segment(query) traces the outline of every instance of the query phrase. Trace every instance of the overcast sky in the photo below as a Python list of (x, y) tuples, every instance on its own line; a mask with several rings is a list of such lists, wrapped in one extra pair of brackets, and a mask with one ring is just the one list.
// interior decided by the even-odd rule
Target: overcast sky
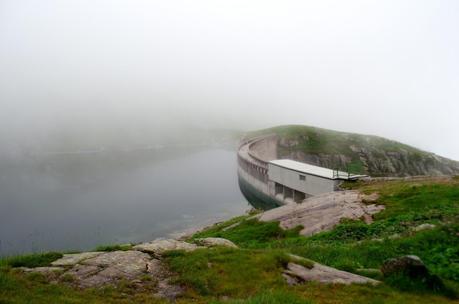
[(98, 0), (52, 1), (0, 0), (0, 136), (20, 142), (27, 135), (51, 132), (64, 126), (84, 127), (88, 125), (100, 127), (141, 125), (159, 129), (171, 124), (190, 125), (215, 128), (255, 128), (296, 123), (388, 137), (459, 160), (459, 2), (434, 0), (326, 1), (208, 0), (178, 1)]

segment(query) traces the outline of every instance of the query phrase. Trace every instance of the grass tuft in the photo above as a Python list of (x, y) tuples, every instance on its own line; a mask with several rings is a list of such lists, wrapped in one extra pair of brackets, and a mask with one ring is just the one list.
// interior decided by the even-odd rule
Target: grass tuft
[(51, 262), (52, 262), (62, 257), (63, 255), (62, 253), (54, 252), (48, 252), (46, 253), (40, 253), (24, 255), (12, 257), (8, 257), (0, 260), (0, 266), (21, 267), (26, 267), (30, 268), (50, 266)]
[(117, 251), (125, 251), (133, 249), (131, 244), (114, 244), (112, 245), (103, 245), (96, 247), (94, 251), (102, 251), (106, 252)]

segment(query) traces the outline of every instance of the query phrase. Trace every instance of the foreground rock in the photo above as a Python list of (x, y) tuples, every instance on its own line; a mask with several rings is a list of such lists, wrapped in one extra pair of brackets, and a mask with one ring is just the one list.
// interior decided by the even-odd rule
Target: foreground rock
[[(160, 260), (161, 256), (167, 251), (174, 250), (179, 250), (192, 251), (199, 248), (205, 248), (198, 245), (172, 239), (160, 239), (134, 246), (132, 250), (107, 252), (87, 252), (72, 254), (66, 254), (61, 258), (51, 263), (52, 267), (22, 268), (24, 272), (36, 272), (46, 275), (50, 280), (68, 282), (79, 287), (96, 287), (109, 284), (115, 284), (122, 280), (126, 280), (136, 284), (142, 287), (142, 281), (147, 276), (149, 282), (153, 282), (158, 296), (173, 299), (183, 292), (181, 287), (169, 283), (171, 275), (167, 269)], [(207, 247), (220, 246), (224, 246), (234, 248), (238, 248), (235, 244), (228, 240), (221, 238), (205, 238), (198, 241)]]
[[(51, 264), (58, 265), (64, 265), (68, 267), (47, 267), (50, 268), (57, 268), (63, 271), (61, 278), (68, 282), (71, 281), (76, 285), (82, 287), (94, 287), (102, 285), (115, 283), (122, 279), (132, 280), (136, 279), (145, 274), (153, 273), (154, 269), (154, 262), (148, 254), (133, 250), (129, 251), (99, 252), (87, 252), (76, 255), (65, 256)], [(37, 271), (40, 269), (36, 268), (32, 271)]]
[(419, 225), (413, 228), (412, 230), (416, 232), (427, 230), (430, 230), (435, 228), (436, 226), (433, 224), (426, 223)]
[(366, 277), (343, 271), (330, 267), (322, 265), (318, 263), (314, 263), (311, 268), (307, 268), (303, 266), (293, 263), (288, 263), (287, 268), (283, 273), (284, 277), (290, 285), (295, 285), (304, 282), (314, 281), (322, 283), (349, 284), (370, 284), (375, 285), (381, 282)]
[(419, 257), (414, 255), (409, 255), (387, 260), (384, 263), (381, 268), (381, 272), (382, 272), (384, 276), (388, 276), (399, 273), (404, 273), (411, 277), (420, 277), (427, 276), (429, 273), (428, 269)]
[[(385, 277), (394, 280), (394, 278), (396, 283), (402, 277), (407, 277), (410, 284), (422, 286), (427, 289), (439, 291), (443, 291), (446, 290), (444, 283), (438, 276), (431, 274), (429, 270), (418, 256), (412, 255), (407, 255), (401, 257), (390, 259), (384, 262), (381, 268), (381, 271)], [(412, 288), (409, 286), (398, 286), (407, 289)], [(405, 280), (401, 279), (402, 284), (405, 284)]]
[(343, 219), (358, 219), (363, 218), (367, 223), (372, 221), (372, 215), (384, 209), (384, 205), (364, 204), (362, 200), (367, 197), (362, 195), (357, 191), (338, 191), (324, 194), (308, 198), (299, 204), (294, 203), (279, 207), (265, 212), (258, 216), (260, 221), (279, 221), (282, 229), (290, 229), (302, 225), (304, 228), (300, 231), (300, 235), (309, 236), (322, 231), (330, 230), (335, 226)]
[(159, 239), (151, 242), (145, 243), (140, 244), (133, 247), (132, 249), (153, 254), (158, 257), (162, 255), (167, 251), (173, 250), (177, 250), (192, 251), (200, 248), (195, 244), (188, 243), (183, 241), (179, 241), (174, 239)]
[(131, 280), (139, 277), (143, 274), (152, 273), (155, 264), (151, 262), (151, 257), (145, 253), (137, 251), (116, 251), (105, 253), (89, 259), (84, 260), (81, 264), (77, 265), (68, 272), (66, 273), (72, 275), (79, 281), (80, 286), (96, 286), (108, 283), (116, 282), (117, 280), (124, 279)]
[(84, 253), (68, 254), (64, 254), (63, 257), (51, 263), (51, 265), (56, 266), (72, 266), (86, 259), (95, 257), (104, 253), (105, 252), (82, 252)]
[(47, 275), (48, 274), (55, 274), (62, 273), (65, 269), (61, 267), (41, 267), (31, 268), (21, 267), (20, 269), (25, 272), (32, 272), (39, 273)]
[(122, 281), (128, 281), (135, 285), (137, 289), (147, 288), (150, 290), (156, 290), (157, 297), (164, 297), (173, 300), (183, 292), (182, 288), (170, 283), (171, 274), (159, 259), (153, 258), (147, 253), (135, 250), (130, 250), (126, 251), (100, 252), (87, 252), (76, 254), (67, 254), (62, 258), (51, 263), (60, 266), (29, 268), (22, 268), (26, 272), (35, 272), (43, 274), (51, 281), (68, 283), (77, 287), (85, 288), (90, 287), (97, 287), (110, 284), (114, 285)]
[(213, 247), (220, 246), (234, 248), (238, 248), (238, 246), (231, 241), (223, 238), (211, 237), (207, 237), (209, 238), (205, 238), (197, 239), (196, 242), (197, 244), (208, 247)]

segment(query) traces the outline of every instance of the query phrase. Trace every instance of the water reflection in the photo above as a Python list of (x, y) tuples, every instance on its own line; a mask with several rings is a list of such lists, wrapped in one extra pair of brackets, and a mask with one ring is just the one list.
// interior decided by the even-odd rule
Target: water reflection
[(114, 156), (108, 159), (97, 154), (82, 156), (54, 156), (39, 164), (32, 162), (3, 168), (0, 183), (0, 254), (4, 255), (24, 252), (50, 250), (79, 250), (90, 249), (101, 244), (133, 242), (148, 240), (216, 219), (226, 218), (243, 213), (248, 207), (238, 188), (236, 168), (236, 152), (218, 149), (205, 150), (187, 151), (175, 154), (167, 153), (149, 162), (147, 157), (136, 155), (135, 165)]

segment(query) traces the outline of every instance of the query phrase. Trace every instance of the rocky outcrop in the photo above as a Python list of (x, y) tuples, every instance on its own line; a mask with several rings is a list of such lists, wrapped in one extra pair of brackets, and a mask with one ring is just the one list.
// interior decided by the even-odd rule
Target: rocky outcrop
[(430, 230), (435, 228), (436, 226), (437, 225), (426, 223), (419, 225), (411, 229), (414, 230), (412, 231), (418, 232), (426, 230)]
[(385, 278), (385, 281), (402, 289), (409, 290), (413, 288), (417, 289), (421, 286), (426, 289), (430, 290), (434, 290), (437, 292), (442, 292), (449, 293), (448, 289), (444, 284), (440, 277), (431, 273), (419, 257), (414, 255), (407, 255), (387, 260), (384, 262), (381, 268), (381, 271)]
[(283, 274), (284, 277), (290, 285), (295, 285), (304, 282), (314, 281), (322, 283), (345, 284), (347, 285), (352, 284), (370, 284), (375, 285), (381, 282), (366, 277), (343, 271), (317, 263), (316, 263), (310, 268), (305, 267), (295, 263), (288, 263), (287, 268)]
[(105, 252), (85, 252), (81, 253), (69, 254), (64, 254), (63, 257), (51, 263), (51, 265), (56, 266), (72, 266), (86, 259), (95, 257), (104, 253)]
[(233, 248), (238, 248), (238, 246), (231, 241), (223, 238), (211, 237), (206, 238), (196, 239), (196, 243), (203, 246), (210, 247), (215, 247), (219, 246)]
[[(24, 268), (20, 268), (25, 272), (33, 272), (40, 273), (46, 276), (51, 280), (56, 281), (66, 282), (76, 286), (84, 288), (89, 287), (96, 287), (109, 284), (115, 284), (122, 280), (130, 281), (133, 284), (137, 284), (141, 289), (146, 284), (152, 285), (157, 292), (157, 296), (173, 299), (184, 291), (180, 287), (170, 283), (170, 279), (172, 275), (164, 265), (161, 260), (164, 253), (171, 250), (183, 250), (188, 252), (201, 248), (220, 246), (238, 248), (233, 242), (222, 238), (205, 238), (197, 240), (202, 246), (173, 239), (160, 239), (134, 246), (131, 250), (107, 252), (87, 252), (71, 254), (66, 254), (61, 258), (52, 262), (50, 267)], [(147, 284), (142, 279), (148, 278)]]
[(31, 272), (40, 273), (45, 275), (54, 274), (61, 274), (65, 269), (61, 267), (56, 267), (53, 266), (49, 267), (43, 267), (29, 268), (21, 267), (20, 269), (25, 272)]
[(177, 250), (191, 251), (195, 250), (200, 247), (195, 244), (193, 244), (173, 239), (158, 239), (151, 242), (144, 243), (134, 246), (133, 249), (152, 254), (158, 257), (162, 256), (166, 251)]
[(264, 212), (258, 216), (260, 221), (279, 221), (282, 229), (291, 229), (299, 226), (303, 226), (300, 235), (309, 236), (322, 231), (330, 230), (335, 226), (343, 219), (358, 219), (362, 218), (368, 222), (372, 220), (372, 215), (384, 209), (384, 205), (364, 204), (363, 199), (368, 197), (363, 195), (356, 191), (342, 191), (327, 193), (309, 198), (299, 204), (294, 203), (286, 205)]
[(64, 282), (80, 288), (95, 287), (106, 285), (113, 285), (123, 281), (128, 281), (140, 288), (147, 288), (156, 291), (156, 296), (170, 299), (174, 299), (183, 292), (182, 288), (169, 282), (172, 275), (163, 264), (160, 259), (152, 257), (150, 254), (135, 250), (128, 250), (126, 251), (100, 252), (86, 252), (75, 254), (67, 254), (62, 258), (55, 261), (51, 264), (60, 266), (30, 268), (21, 268), (25, 272), (33, 272), (45, 275), (49, 280), (57, 282)]
[(137, 278), (144, 274), (150, 274), (153, 272), (155, 264), (149, 255), (138, 251), (131, 251), (117, 251), (105, 253), (92, 258), (86, 259), (77, 264), (68, 272), (65, 274), (74, 276), (80, 286), (86, 287), (103, 285), (103, 284), (116, 282), (118, 280), (123, 279), (132, 280)]
[(419, 257), (414, 255), (407, 255), (401, 257), (390, 259), (384, 262), (381, 268), (381, 272), (382, 272), (384, 276), (390, 276), (394, 274), (403, 273), (411, 277), (423, 277), (428, 276), (429, 272), (427, 268)]
[(459, 162), (452, 160), (393, 141), (385, 139), (381, 137), (347, 133), (302, 126), (289, 126), (296, 130), (287, 136), (280, 137), (277, 144), (278, 158), (287, 158), (328, 168), (345, 170), (346, 168), (372, 176), (406, 176), (429, 175), (450, 175), (459, 174)]

